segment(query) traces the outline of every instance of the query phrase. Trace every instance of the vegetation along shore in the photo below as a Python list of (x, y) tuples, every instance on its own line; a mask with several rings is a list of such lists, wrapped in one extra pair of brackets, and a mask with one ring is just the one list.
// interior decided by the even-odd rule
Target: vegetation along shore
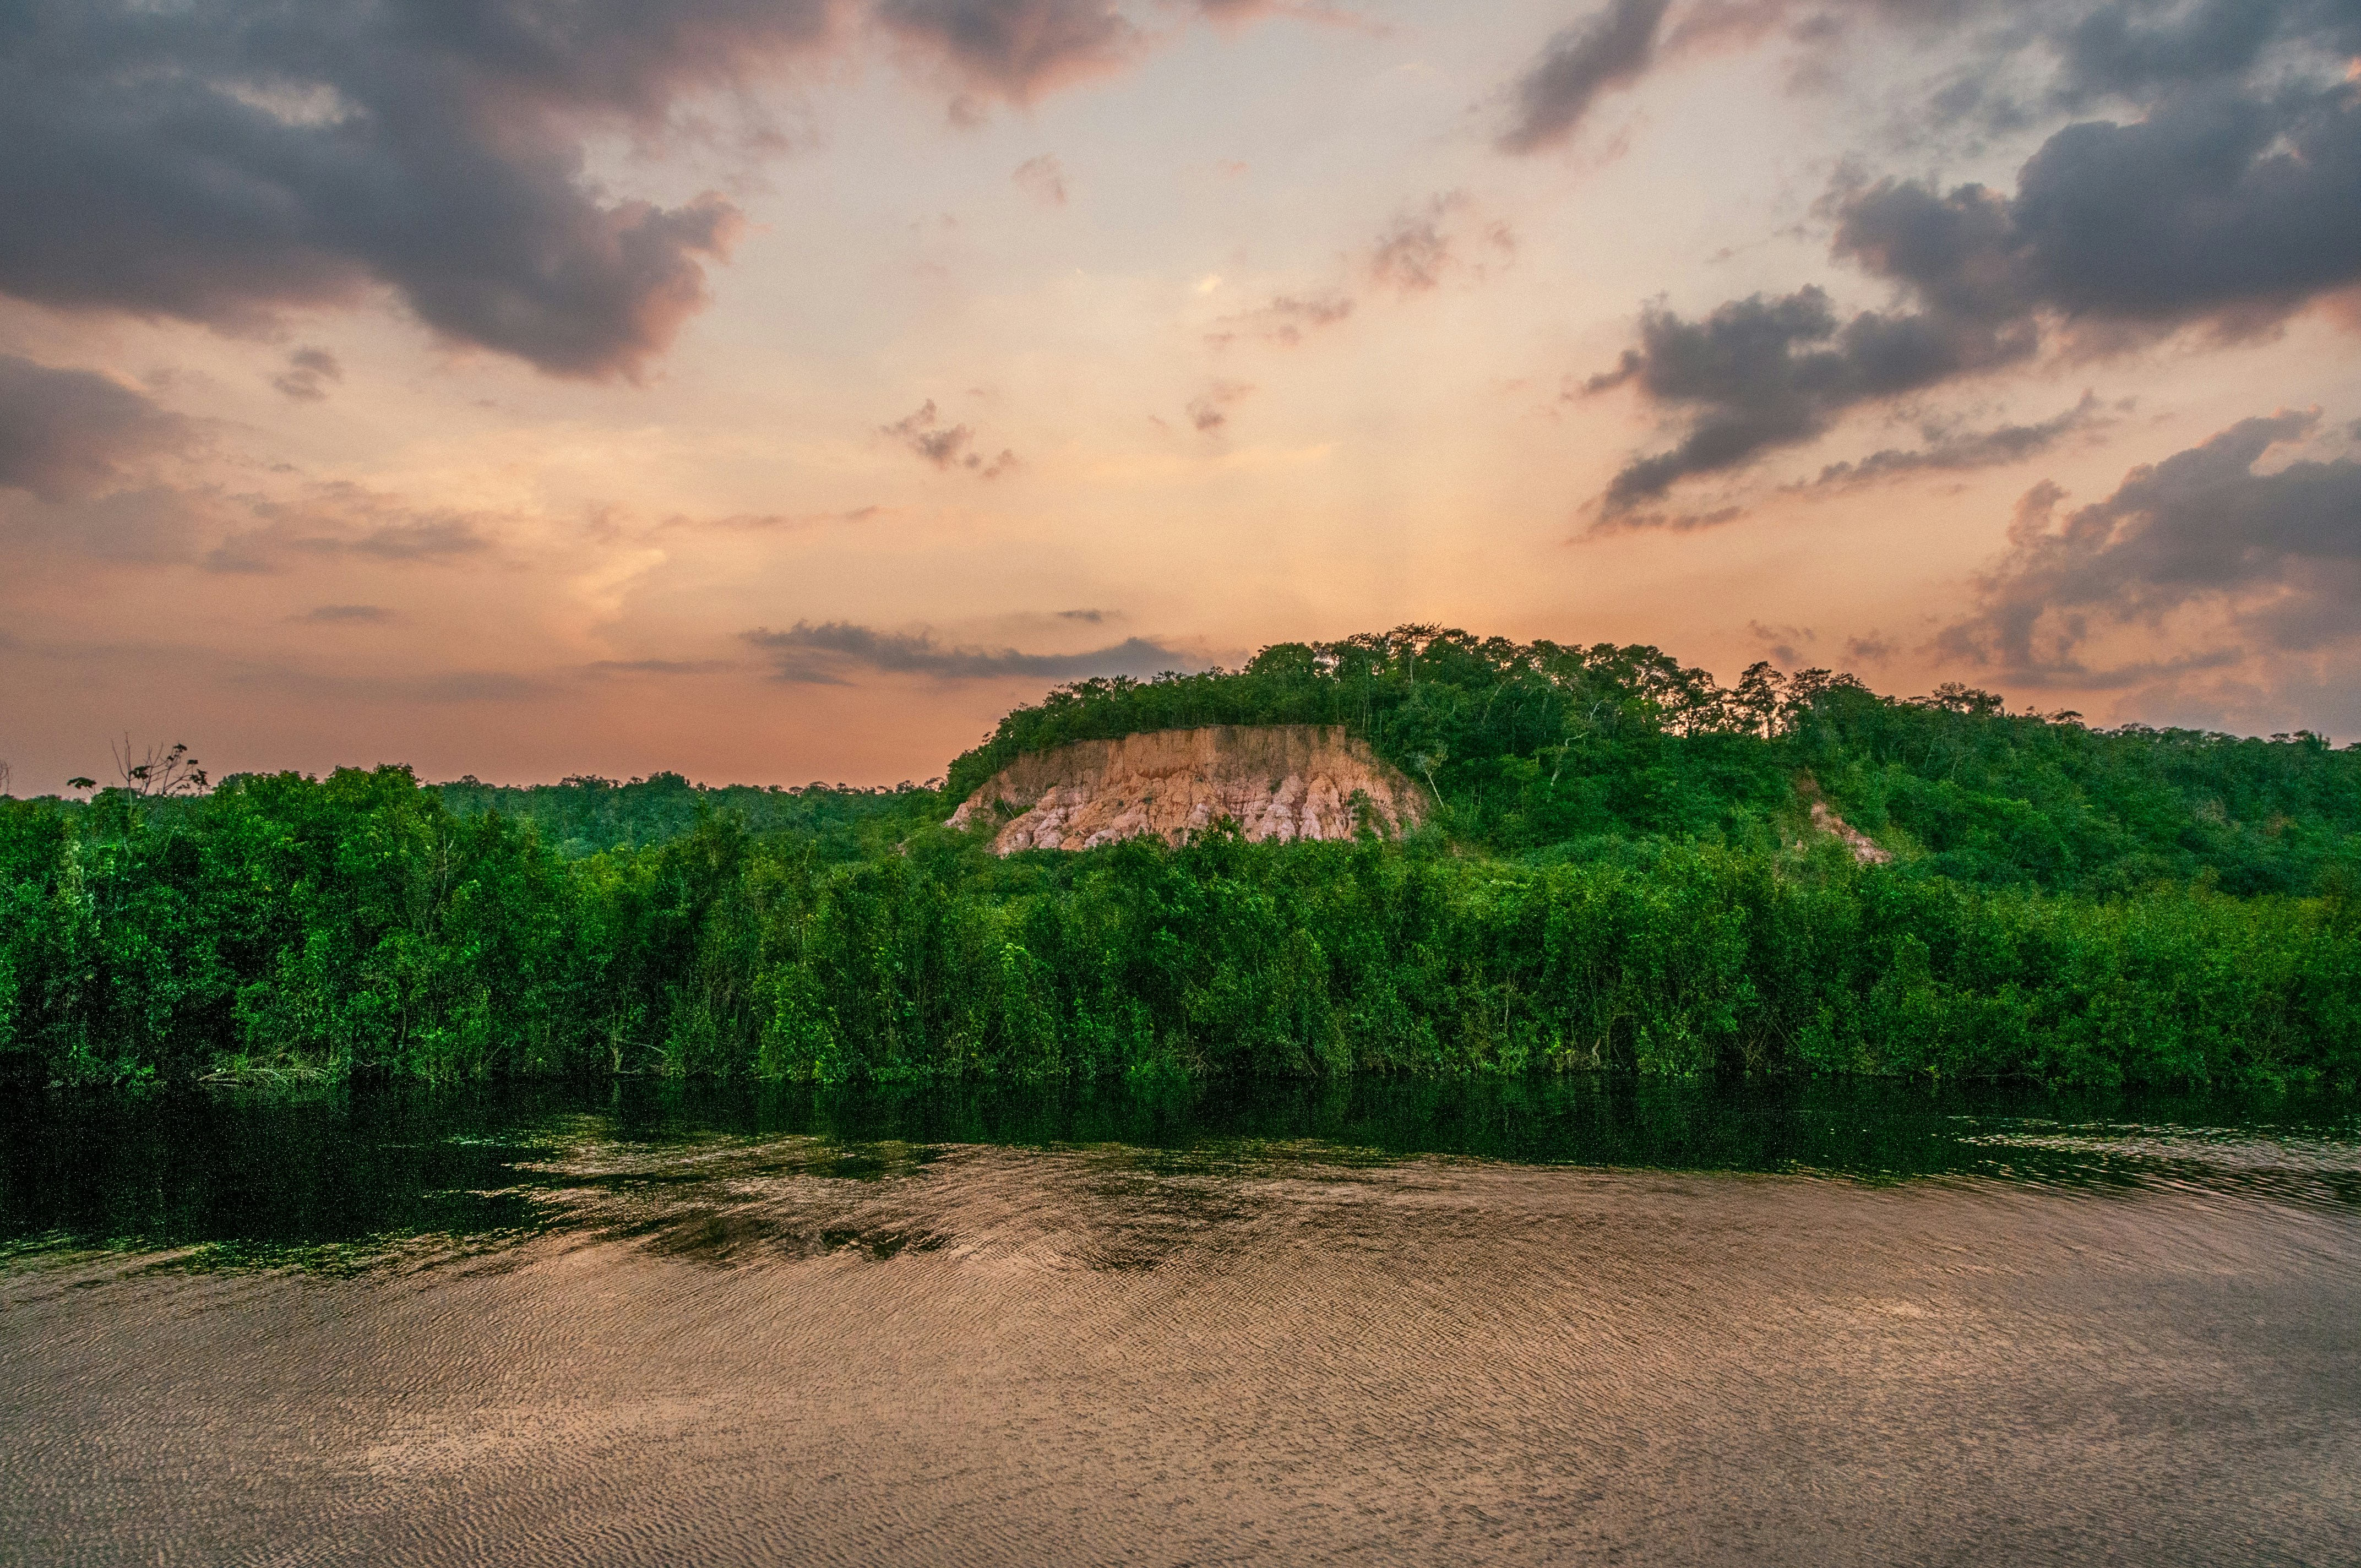
[[(87, 800), (0, 799), (0, 1066), (16, 1082), (641, 1073), (879, 1081), (1141, 1074), (1517, 1073), (1538, 1069), (1917, 1074), (2095, 1083), (2353, 1086), (2361, 1073), (2361, 751), (2305, 733), (2261, 740), (2014, 712), (1972, 688), (1895, 700), (1839, 674), (1752, 668), (1729, 689), (1652, 648), (1518, 643), (1418, 626), (1329, 643), (1272, 646), (1235, 672), (1078, 683), (1009, 715), (938, 784), (889, 789), (697, 787), (675, 775), (520, 788), (420, 783), (403, 767), (232, 777), (199, 793), (159, 794), (132, 778)], [(1186, 836), (994, 855), (990, 814), (953, 812), (1011, 763), (1068, 743), (1212, 726), (1334, 726), (1428, 794), (1418, 813), (1340, 840), (1251, 842), (1226, 817)]]

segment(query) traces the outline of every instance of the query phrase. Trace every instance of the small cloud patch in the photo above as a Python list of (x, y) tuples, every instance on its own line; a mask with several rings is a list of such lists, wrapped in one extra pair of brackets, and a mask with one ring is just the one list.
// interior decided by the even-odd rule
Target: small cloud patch
[(1111, 646), (1072, 653), (1034, 653), (1005, 647), (998, 649), (946, 644), (927, 632), (894, 633), (852, 622), (797, 622), (785, 631), (756, 628), (741, 636), (771, 659), (776, 678), (796, 684), (846, 685), (856, 672), (917, 675), (944, 680), (1027, 677), (1054, 681), (1104, 675), (1144, 677), (1169, 672), (1205, 669), (1210, 662), (1150, 639), (1130, 638)]
[(293, 619), (307, 624), (335, 625), (383, 623), (396, 619), (393, 611), (384, 607), (368, 604), (341, 604), (319, 606)]
[(302, 346), (291, 354), (286, 368), (271, 378), (271, 385), (288, 398), (301, 401), (324, 401), (331, 385), (342, 382), (343, 373), (339, 362), (330, 351), (313, 346)]
[(1019, 464), (1012, 449), (1004, 448), (996, 456), (988, 457), (974, 448), (976, 437), (973, 428), (964, 423), (945, 423), (931, 398), (919, 410), (897, 422), (880, 427), (880, 433), (895, 440), (939, 469), (966, 469), (985, 479), (994, 478)]

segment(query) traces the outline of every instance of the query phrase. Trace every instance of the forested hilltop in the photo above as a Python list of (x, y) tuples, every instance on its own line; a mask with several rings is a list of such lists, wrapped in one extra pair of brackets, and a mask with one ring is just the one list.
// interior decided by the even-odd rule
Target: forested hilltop
[(2083, 891), (2123, 891), (2211, 872), (2224, 892), (2311, 892), (2332, 865), (2351, 862), (2361, 833), (2361, 745), (2337, 750), (2310, 732), (2262, 740), (2187, 729), (2087, 729), (2074, 714), (2007, 713), (2000, 696), (1955, 684), (1912, 700), (1878, 696), (1852, 676), (1811, 668), (1788, 675), (1757, 663), (1731, 688), (1649, 646), (1526, 644), (1411, 626), (1334, 642), (1271, 646), (1237, 672), (1080, 682), (1005, 716), (987, 742), (951, 762), (948, 794), (953, 805), (1016, 756), (1075, 740), (1212, 724), (1342, 724), (1437, 795), (1450, 838), (1527, 860), (1597, 856), (1634, 842), (1709, 842), (1769, 849), (1796, 831), (1799, 789), (1820, 792), (1843, 817), (1927, 874)]
[[(1010, 715), (937, 786), (705, 790), (672, 774), (622, 784), (586, 776), (529, 789), (419, 783), (404, 769), (231, 777), (214, 789), (161, 795), (150, 777), (72, 801), (0, 801), (0, 1061), (17, 1080), (632, 1072), (896, 1080), (1156, 1072), (1863, 1071), (2113, 1082), (2354, 1084), (2361, 1056), (2361, 750), (2304, 733), (2262, 740), (2005, 711), (1997, 696), (1960, 686), (1894, 700), (1840, 674), (1753, 666), (1730, 688), (1651, 648), (1514, 643), (1418, 626), (1331, 643), (1276, 645), (1235, 672), (1077, 684)], [(1402, 841), (1251, 845), (1219, 828), (1175, 850), (1152, 840), (997, 859), (942, 819), (1010, 758), (1070, 741), (1202, 724), (1341, 723), (1435, 795), (1431, 822)], [(1866, 867), (1813, 822), (1828, 805), (1894, 857)]]

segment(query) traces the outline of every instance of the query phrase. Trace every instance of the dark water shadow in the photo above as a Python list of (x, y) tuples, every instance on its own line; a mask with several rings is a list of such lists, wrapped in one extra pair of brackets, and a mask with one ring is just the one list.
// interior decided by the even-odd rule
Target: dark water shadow
[(302, 1092), (204, 1091), (138, 1096), (53, 1093), (10, 1100), (0, 1116), (0, 1263), (93, 1249), (145, 1254), (200, 1266), (295, 1266), (333, 1271), (491, 1254), (554, 1230), (635, 1238), (654, 1250), (720, 1258), (748, 1247), (804, 1254), (849, 1249), (883, 1258), (941, 1240), (873, 1196), (952, 1150), (975, 1147), (1120, 1150), (1125, 1168), (1151, 1176), (1289, 1161), (1335, 1168), (1428, 1157), (1627, 1169), (1808, 1174), (1878, 1184), (1965, 1177), (2105, 1192), (2172, 1186), (2299, 1204), (2361, 1205), (2361, 1102), (2348, 1097), (2090, 1093), (1852, 1080), (1700, 1082), (1599, 1075), (1498, 1081), (1188, 1082), (901, 1090), (625, 1080), (601, 1084), (356, 1085)]

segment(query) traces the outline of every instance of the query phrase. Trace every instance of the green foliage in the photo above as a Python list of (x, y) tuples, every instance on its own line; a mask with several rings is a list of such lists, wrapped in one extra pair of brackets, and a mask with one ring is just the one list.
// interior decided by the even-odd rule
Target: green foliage
[(1268, 647), (1238, 671), (1075, 683), (1005, 717), (987, 742), (950, 764), (946, 799), (956, 803), (1018, 755), (1080, 740), (1207, 724), (1341, 724), (1439, 796), (1439, 826), (1457, 842), (1508, 855), (1597, 858), (1646, 839), (1768, 849), (1796, 838), (1808, 814), (1798, 783), (1903, 857), (1906, 873), (2106, 894), (2212, 873), (2224, 892), (2308, 893), (2335, 866), (2361, 861), (2361, 746), (2336, 750), (2309, 732), (2262, 740), (2136, 726), (2092, 730), (2072, 715), (2007, 714), (1999, 696), (1952, 685), (1916, 699), (1890, 699), (1824, 669), (1786, 675), (1758, 663), (1730, 688), (1652, 648), (1480, 640), (1462, 631), (1414, 626), (1333, 642)]
[(542, 838), (570, 860), (604, 850), (659, 844), (689, 830), (703, 813), (733, 814), (756, 833), (792, 832), (816, 839), (824, 856), (832, 861), (851, 860), (890, 843), (920, 822), (940, 818), (949, 809), (935, 788), (906, 783), (890, 789), (811, 784), (800, 787), (697, 786), (678, 773), (662, 773), (624, 784), (593, 775), (574, 775), (553, 785), (505, 786), (485, 784), (472, 777), (435, 786), (445, 803), (461, 816), (498, 815), (534, 824)]
[(2087, 729), (2069, 716), (2005, 715), (1990, 695), (1948, 686), (1930, 697), (1896, 702), (1852, 686), (1830, 686), (1797, 716), (1783, 744), (1797, 766), (1811, 769), (1854, 825), (1925, 856), (1921, 870), (1982, 883), (2025, 883), (2103, 894), (2209, 874), (2225, 893), (2309, 893), (2361, 852), (2361, 747), (2336, 749), (2309, 732), (2259, 739), (2133, 725), (2109, 730)]
[[(16, 1078), (121, 1083), (225, 1074), (746, 1076), (832, 1083), (1191, 1075), (1506, 1074), (1556, 1069), (2023, 1077), (2069, 1083), (2352, 1084), (2361, 1073), (2361, 755), (2307, 735), (2254, 740), (2004, 713), (1996, 697), (1959, 688), (1898, 702), (1823, 672), (1751, 671), (1729, 691), (1652, 650), (1517, 645), (1416, 628), (1342, 643), (1268, 649), (1240, 673), (1071, 687), (1010, 718), (937, 790), (698, 790), (675, 775), (518, 790), (418, 784), (405, 769), (236, 777), (194, 799), (107, 790), (87, 805), (0, 800), (0, 1060)], [(939, 821), (979, 779), (1028, 748), (1204, 721), (1344, 723), (1439, 792), (1438, 823), (1401, 841), (1253, 846), (1219, 828), (1175, 850), (1153, 840), (1001, 860)], [(1823, 799), (1898, 854), (1865, 868), (1809, 820)]]

